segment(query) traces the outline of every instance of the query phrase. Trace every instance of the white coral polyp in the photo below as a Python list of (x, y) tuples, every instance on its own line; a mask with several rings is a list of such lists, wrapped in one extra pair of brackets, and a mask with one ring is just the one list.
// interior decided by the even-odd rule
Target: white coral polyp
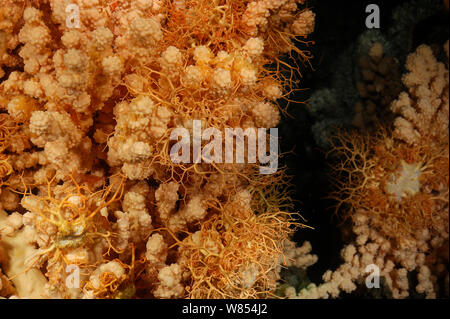
[(208, 63), (214, 56), (210, 49), (208, 47), (204, 46), (197, 46), (194, 50), (194, 60), (199, 64), (204, 63)]
[(182, 62), (182, 55), (179, 49), (173, 46), (170, 46), (162, 53), (161, 64), (162, 67), (168, 69), (173, 69), (178, 68), (181, 66)]
[(186, 87), (191, 88), (198, 88), (201, 86), (204, 79), (204, 76), (200, 68), (196, 66), (191, 65), (186, 67), (183, 78), (183, 83)]
[(249, 38), (243, 48), (243, 51), (249, 55), (247, 56), (253, 57), (257, 57), (261, 55), (263, 53), (264, 49), (264, 41), (260, 38)]
[(101, 283), (102, 285), (101, 278), (102, 274), (107, 273), (111, 273), (117, 278), (115, 279), (119, 279), (125, 274), (125, 270), (118, 262), (114, 261), (110, 261), (110, 262), (100, 265), (92, 274), (89, 279), (91, 284), (92, 284), (93, 288), (97, 289), (101, 288)]
[(115, 56), (111, 56), (109, 57), (105, 57), (102, 61), (102, 66), (103, 70), (107, 75), (112, 76), (119, 75), (121, 72), (123, 68), (123, 63), (121, 59), (119, 57)]
[(212, 76), (212, 86), (218, 94), (226, 94), (226, 93), (232, 86), (232, 80), (230, 71), (222, 68), (217, 68), (214, 72)]
[(112, 43), (114, 37), (112, 32), (108, 28), (104, 27), (100, 27), (98, 28), (92, 32), (92, 39), (95, 46), (98, 50), (103, 50), (110, 46)]
[(282, 90), (279, 84), (275, 83), (270, 83), (265, 86), (264, 85), (263, 91), (264, 95), (269, 99), (273, 101), (275, 101), (280, 98), (282, 97)]
[(304, 36), (308, 35), (314, 31), (315, 25), (315, 13), (314, 13), (310, 10), (304, 10), (293, 23), (291, 28), (294, 35), (299, 36)]
[(254, 119), (256, 124), (258, 127), (269, 128), (276, 127), (278, 124), (280, 119), (280, 115), (277, 107), (271, 103), (265, 102), (261, 102), (254, 105), (254, 107), (250, 111)]

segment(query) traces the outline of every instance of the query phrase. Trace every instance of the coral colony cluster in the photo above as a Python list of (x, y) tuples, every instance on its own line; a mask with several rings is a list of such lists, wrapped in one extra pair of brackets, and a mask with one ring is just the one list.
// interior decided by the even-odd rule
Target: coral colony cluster
[[(341, 291), (349, 293), (355, 290), (359, 281), (365, 281), (373, 265), (377, 266), (394, 299), (409, 297), (410, 283), (409, 276), (415, 276), (417, 283), (413, 289), (429, 298), (435, 298), (440, 286), (439, 281), (443, 279), (447, 292), (449, 281), (448, 265), (449, 261), (449, 78), (448, 66), (449, 41), (444, 46), (447, 60), (444, 64), (436, 60), (430, 47), (422, 45), (406, 59), (406, 73), (401, 79), (406, 89), (390, 105), (390, 110), (396, 116), (392, 132), (382, 129), (374, 134), (338, 134), (332, 141), (332, 152), (341, 155), (342, 161), (335, 167), (336, 179), (336, 192), (332, 195), (340, 206), (348, 206), (347, 216), (351, 221), (354, 239), (340, 251), (344, 263), (334, 271), (327, 271), (323, 276), (323, 283), (319, 285), (311, 284), (297, 293), (291, 286), (284, 291), (289, 297), (312, 298), (337, 297)], [(373, 70), (377, 69), (377, 64), (372, 62)]]
[[(358, 99), (352, 121), (358, 132), (338, 131), (329, 141), (331, 157), (338, 159), (331, 182), (335, 184), (336, 211), (349, 222), (353, 236), (342, 249), (342, 265), (323, 274), (323, 281), (298, 289), (285, 283), (281, 273), (286, 268), (304, 270), (318, 261), (309, 242), (295, 244), (291, 235), (308, 224), (293, 210), (288, 177), (278, 163), (277, 126), (285, 109), (280, 101), (290, 102), (298, 83), (299, 67), (293, 60), (308, 67), (311, 56), (308, 37), (315, 29), (315, 12), (304, 0), (1, 0), (0, 18), (0, 298), (333, 298), (356, 290), (374, 270), (393, 298), (407, 298), (412, 289), (430, 299), (448, 293), (449, 275), (449, 188), (449, 104), (448, 41), (439, 59), (430, 47), (422, 44), (406, 58), (405, 69), (376, 41), (359, 61)], [(392, 128), (376, 124), (392, 117)]]
[[(315, 15), (302, 0), (222, 1), (201, 0), (173, 1), (144, 0), (128, 1), (63, 0), (35, 1), (3, 0), (0, 12), (1, 66), (3, 79), (0, 90), (1, 120), (1, 201), (0, 229), (1, 295), (25, 298), (127, 298), (131, 297), (182, 298), (260, 298), (273, 296), (287, 252), (295, 248), (289, 239), (298, 224), (281, 190), (285, 182), (282, 171), (261, 175), (257, 163), (248, 159), (237, 163), (198, 161), (198, 156), (218, 155), (219, 147), (204, 150), (209, 139), (203, 135), (201, 154), (190, 154), (191, 161), (171, 161), (179, 153), (171, 151), (176, 141), (170, 135), (178, 127), (195, 134), (195, 129), (258, 128), (275, 128), (279, 122), (280, 112), (275, 100), (287, 96), (293, 84), (289, 75), (297, 71), (278, 58), (281, 54), (295, 53), (306, 62), (310, 56), (296, 47), (292, 40), (304, 38), (314, 30)], [(263, 145), (270, 144), (271, 136), (264, 131)], [(244, 145), (237, 140), (234, 149), (238, 154)]]

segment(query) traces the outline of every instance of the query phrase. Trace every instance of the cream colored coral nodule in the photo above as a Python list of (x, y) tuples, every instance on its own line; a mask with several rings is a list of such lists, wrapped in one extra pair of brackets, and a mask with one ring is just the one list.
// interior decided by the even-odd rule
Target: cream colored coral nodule
[[(449, 292), (449, 86), (448, 6), (441, 0), (379, 0), (377, 5), (298, 0), (0, 0), (0, 299), (124, 299), (185, 298), (189, 299), (312, 298), (448, 298)], [(379, 28), (366, 26), (363, 18), (383, 19)], [(370, 7), (381, 9), (369, 14)]]
[(261, 175), (254, 163), (175, 163), (170, 159), (171, 131), (180, 127), (192, 132), (194, 119), (200, 119), (203, 127), (213, 127), (223, 131), (228, 128), (275, 128), (280, 120), (280, 108), (275, 101), (287, 97), (295, 84), (289, 74), (298, 71), (278, 58), (295, 51), (306, 63), (311, 54), (294, 46), (295, 39), (303, 39), (314, 30), (315, 15), (302, 0), (190, 0), (180, 1), (158, 0), (115, 1), (103, 0), (3, 0), (0, 12), (0, 296), (26, 298), (263, 298), (274, 297), (281, 266), (292, 263), (289, 251), (296, 248), (289, 238), (299, 224), (278, 189), (287, 183), (281, 170), (271, 175)]

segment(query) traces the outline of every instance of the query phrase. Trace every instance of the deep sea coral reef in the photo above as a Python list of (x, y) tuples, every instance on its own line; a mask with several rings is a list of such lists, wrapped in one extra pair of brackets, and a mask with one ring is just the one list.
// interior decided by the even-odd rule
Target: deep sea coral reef
[[(264, 176), (250, 160), (234, 163), (208, 162), (205, 151), (181, 163), (171, 158), (172, 132), (177, 128), (184, 128), (189, 138), (194, 135), (198, 122), (201, 129), (262, 128), (264, 145), (273, 139), (266, 129), (277, 127), (282, 109), (276, 103), (278, 99), (288, 99), (294, 88), (298, 65), (286, 63), (280, 56), (296, 54), (300, 62), (307, 65), (310, 58), (307, 36), (314, 30), (315, 15), (302, 0), (188, 0), (184, 1), (148, 0), (124, 1), (92, 0), (4, 0), (0, 9), (0, 270), (0, 295), (5, 297), (36, 298), (219, 298), (258, 298), (274, 296), (280, 270), (295, 245), (289, 240), (296, 227), (301, 226), (290, 208), (282, 169)], [(237, 141), (231, 151), (240, 151)], [(208, 154), (219, 156), (216, 148)], [(203, 147), (209, 139), (198, 142)]]

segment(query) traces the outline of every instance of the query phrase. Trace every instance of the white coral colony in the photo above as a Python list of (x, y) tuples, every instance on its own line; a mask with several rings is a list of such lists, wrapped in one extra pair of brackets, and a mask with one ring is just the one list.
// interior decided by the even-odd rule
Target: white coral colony
[(265, 67), (280, 55), (295, 50), (306, 60), (310, 57), (293, 44), (297, 35), (303, 39), (314, 30), (314, 16), (302, 0), (250, 1), (196, 1), (142, 0), (134, 1), (42, 0), (39, 5), (25, 0), (4, 0), (0, 9), (0, 204), (0, 296), (26, 298), (167, 298), (268, 297), (275, 291), (284, 253), (293, 247), (287, 241), (296, 223), (281, 198), (269, 185), (285, 185), (282, 172), (262, 177), (254, 164), (176, 164), (170, 160), (170, 131), (180, 126), (191, 132), (193, 120), (200, 120), (203, 128), (272, 128), (279, 124), (280, 111), (276, 101), (286, 96), (285, 88), (295, 84), (280, 69), (270, 70)]

